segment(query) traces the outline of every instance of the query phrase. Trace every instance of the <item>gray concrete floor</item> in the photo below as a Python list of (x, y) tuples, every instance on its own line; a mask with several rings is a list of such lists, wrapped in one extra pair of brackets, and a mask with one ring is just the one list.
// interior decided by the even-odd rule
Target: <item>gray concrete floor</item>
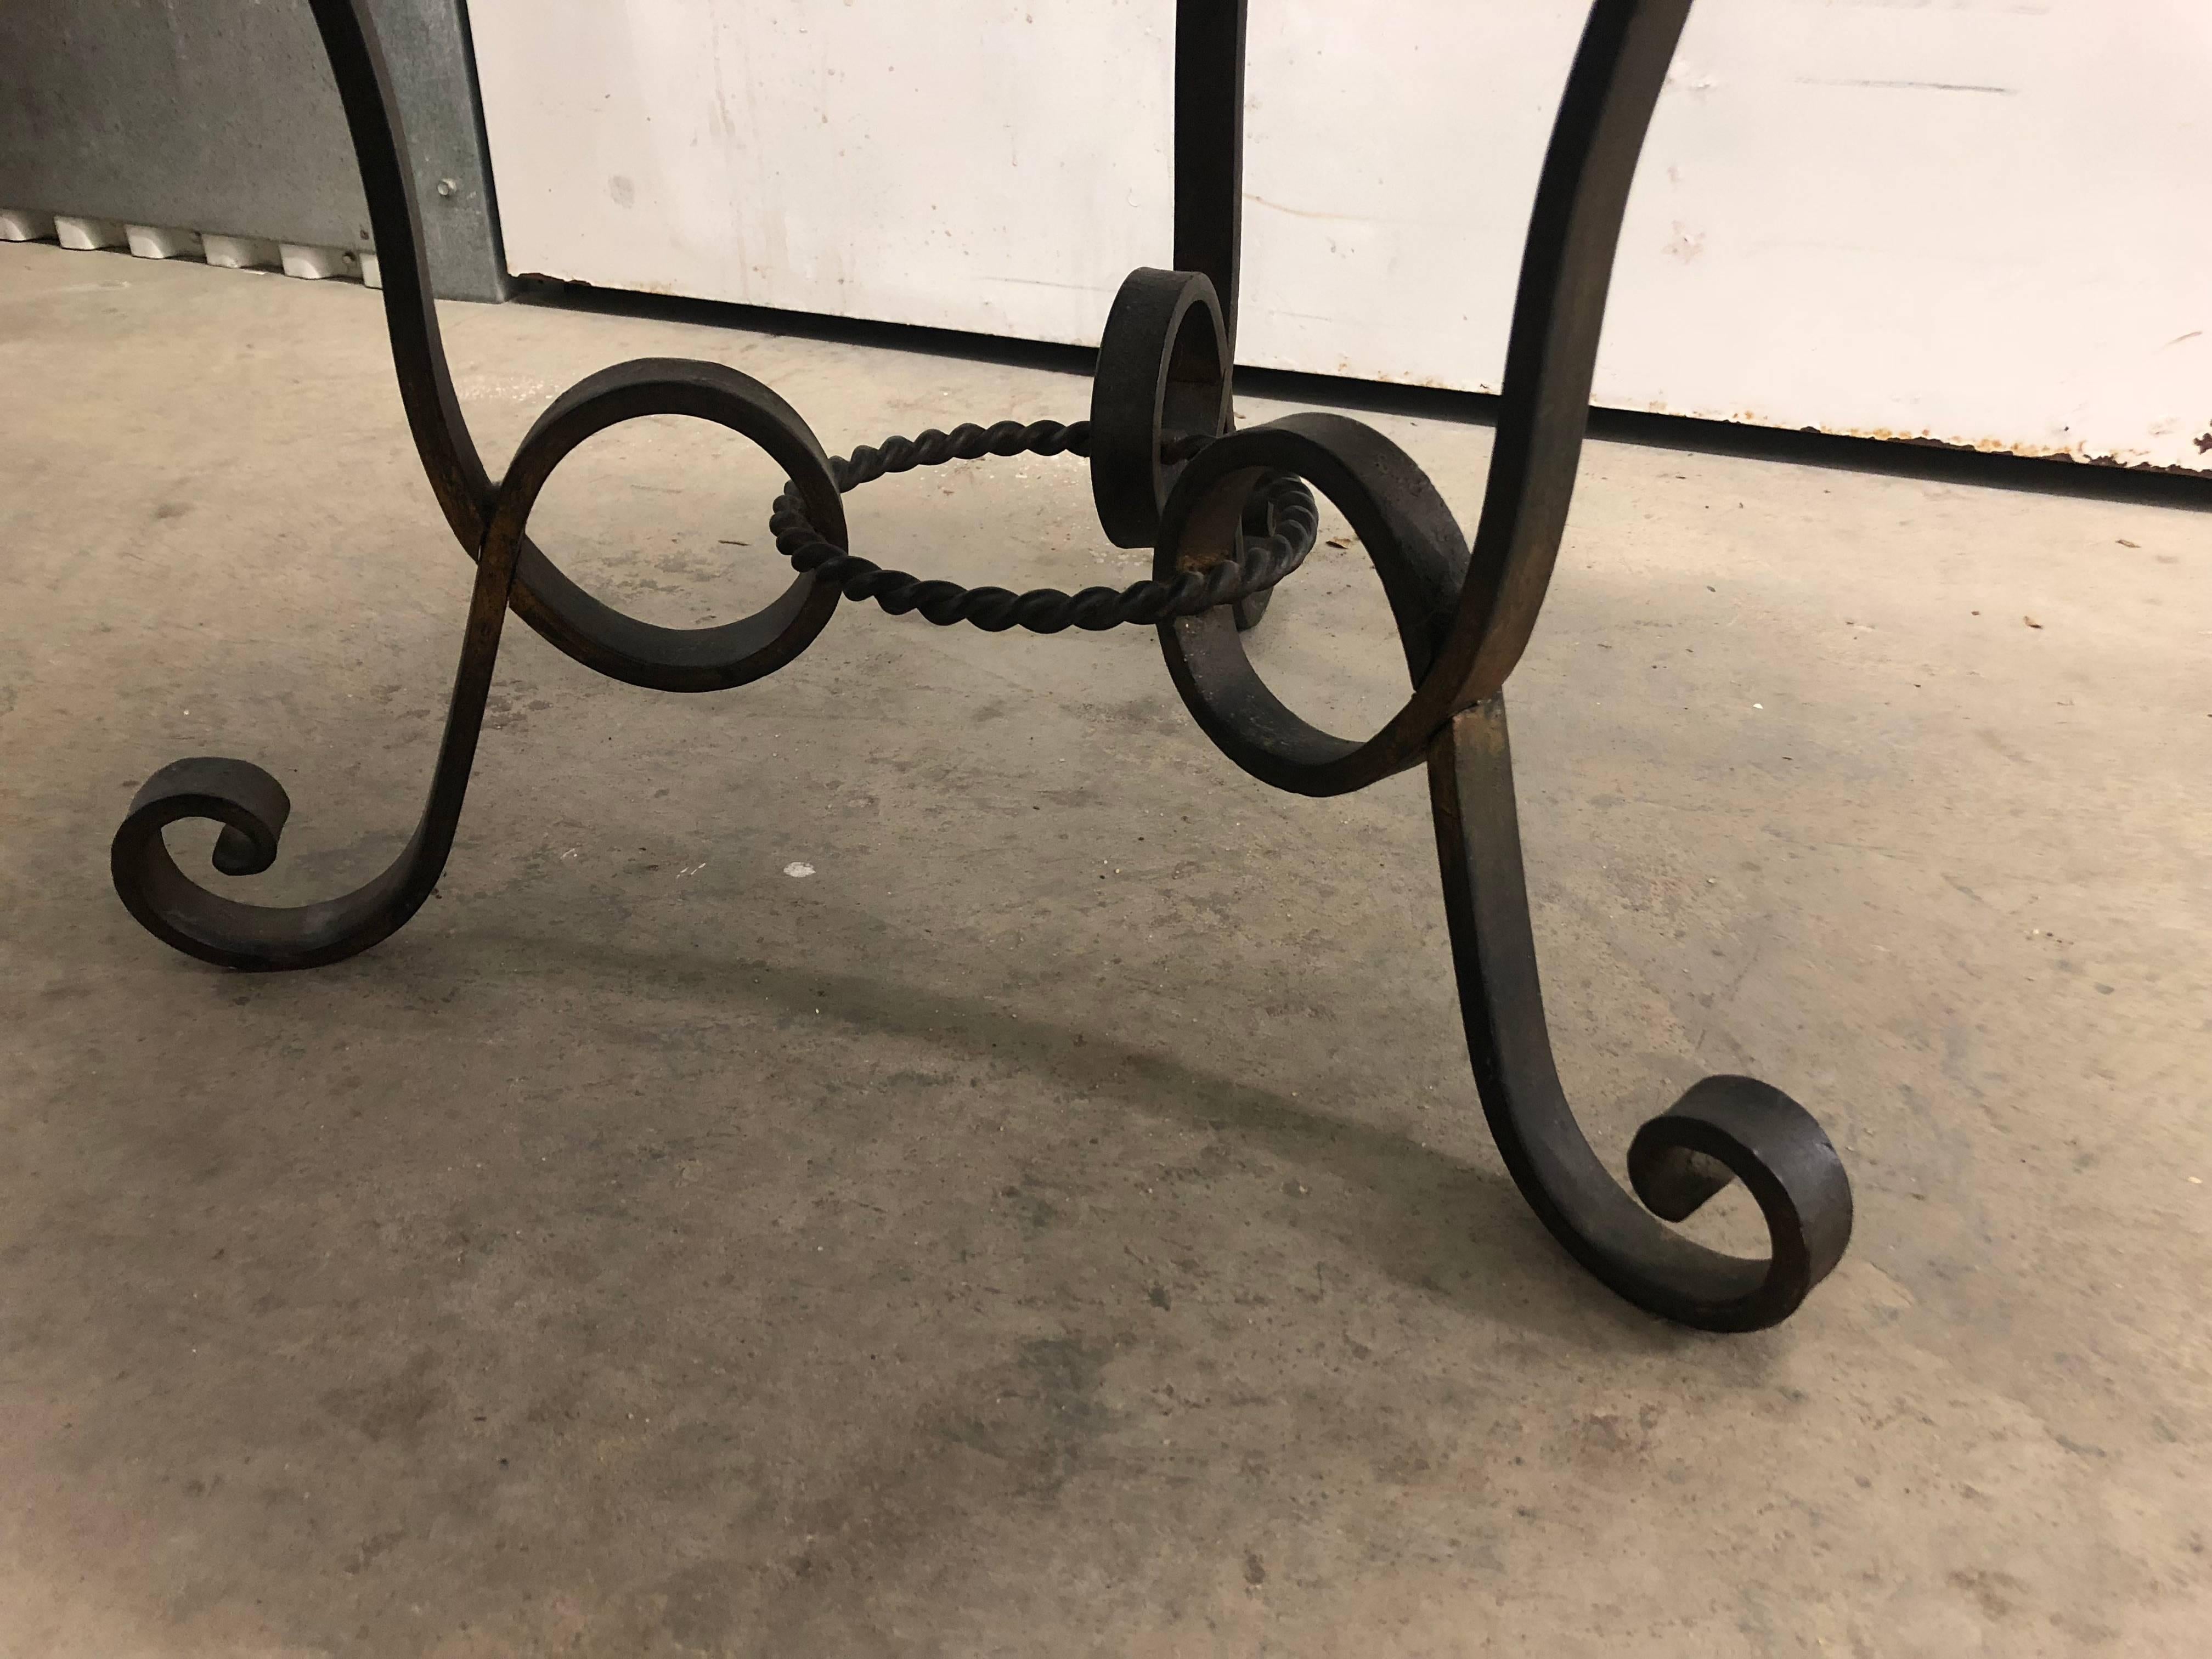
[[(306, 975), (227, 975), (162, 949), (114, 901), (106, 842), (137, 782), (182, 754), (236, 753), (283, 776), (296, 805), (270, 895), (333, 893), (380, 865), (411, 825), (455, 653), (468, 580), (406, 444), (373, 294), (37, 246), (0, 248), (0, 1649), (8, 1654), (2198, 1655), (2212, 1648), (2212, 1126), (2206, 1118), (2212, 586), (2205, 518), (2181, 512), (1599, 443), (1589, 449), (1553, 602), (1513, 690), (1531, 869), (1563, 1066), (1604, 1152), (1705, 1071), (1751, 1070), (1805, 1099), (1845, 1150), (1859, 1204), (1851, 1255), (1785, 1328), (1732, 1340), (1669, 1328), (1616, 1302), (1561, 1255), (1505, 1181), (1477, 1112), (1455, 1012), (1419, 776), (1331, 803), (1275, 794), (1231, 769), (1182, 714), (1149, 634), (996, 638), (852, 608), (779, 677), (719, 697), (664, 697), (600, 680), (511, 627), (461, 840), (438, 899), (374, 952)], [(1055, 374), (541, 307), (446, 308), (463, 401), (494, 468), (559, 387), (628, 356), (717, 357), (775, 384), (836, 450), (933, 422), (1080, 415), (1085, 384)], [(574, 573), (657, 621), (736, 616), (784, 580), (762, 529), (769, 469), (727, 434), (659, 421), (595, 440), (555, 478), (534, 528)], [(1143, 562), (1102, 545), (1080, 462), (1025, 459), (887, 479), (853, 500), (858, 545), (889, 564), (1021, 586), (1123, 579)], [(1326, 550), (1280, 595), (1258, 650), (1286, 697), (1348, 729), (1391, 707), (1403, 668), (1357, 546)], [(1490, 438), (1483, 428), (1379, 416), (1472, 520)], [(1740, 1198), (1695, 1230), (1756, 1239)]]

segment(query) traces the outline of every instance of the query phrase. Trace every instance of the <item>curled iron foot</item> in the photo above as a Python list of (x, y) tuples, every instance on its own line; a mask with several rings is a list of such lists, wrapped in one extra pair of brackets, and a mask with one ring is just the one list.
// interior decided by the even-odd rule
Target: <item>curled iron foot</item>
[[(1850, 1237), (1854, 1206), (1842, 1160), (1815, 1119), (1782, 1091), (1747, 1077), (1707, 1077), (1637, 1133), (1626, 1162), (1638, 1204), (1607, 1171), (1577, 1125), (1558, 1076), (1546, 1018), (1526, 895), (1503, 695), (1462, 713), (1437, 738), (1430, 752), (1431, 799), (1463, 1018), (1484, 1113), (1511, 1176), (1542, 1222), (1572, 1255), (1618, 1294), (1649, 1311), (1698, 1328), (1730, 1333), (1762, 1328), (1785, 1320), (1840, 1260)], [(1694, 1243), (1661, 1223), (1685, 1219), (1733, 1180), (1741, 1180), (1765, 1218), (1771, 1252), (1765, 1261), (1733, 1256)]]
[(276, 778), (251, 762), (220, 757), (189, 757), (161, 769), (139, 789), (111, 843), (111, 871), (115, 889), (131, 915), (157, 938), (184, 953), (226, 968), (264, 971), (305, 969), (338, 961), (367, 950), (404, 926), (433, 891), (452, 845), (477, 747), (514, 575), (517, 546), (512, 541), (479, 558), (457, 677), (428, 799), (413, 836), (389, 866), (362, 886), (339, 897), (299, 906), (267, 906), (239, 900), (203, 888), (180, 871), (164, 842), (165, 826), (192, 817), (221, 823), (211, 860), (218, 872), (233, 877), (261, 873), (273, 866), (291, 802)]
[[(1474, 533), (1468, 537), (1419, 465), (1385, 434), (1340, 414), (1297, 414), (1218, 436), (1173, 477), (1158, 512), (1155, 578), (1216, 564), (1233, 552), (1262, 477), (1302, 477), (1349, 520), (1390, 604), (1413, 687), (1406, 703), (1364, 740), (1316, 727), (1283, 703), (1261, 677), (1225, 610), (1163, 622), (1160, 642), (1180, 695), (1202, 729), (1238, 767), (1276, 787), (1318, 797), (1350, 793), (1426, 760), (1464, 1025), (1484, 1112), (1514, 1180), (1545, 1224), (1603, 1283), (1640, 1308), (1701, 1329), (1744, 1332), (1784, 1320), (1841, 1258), (1852, 1231), (1850, 1185), (1834, 1148), (1814, 1118), (1782, 1092), (1748, 1078), (1707, 1078), (1638, 1133), (1627, 1160), (1634, 1195), (1613, 1177), (1585, 1139), (1561, 1088), (1542, 1006), (1514, 799), (1503, 689), (1529, 641), (1553, 569), (1575, 483), (1612, 261), (1639, 149), (1690, 0), (1594, 0), (1555, 123), (1525, 242), (1487, 486)], [(1760, 1206), (1771, 1242), (1765, 1259), (1739, 1258), (1702, 1246), (1670, 1228), (1736, 1179)]]
[[(1350, 519), (1392, 605), (1413, 688), (1403, 707), (1371, 737), (1358, 742), (1312, 726), (1282, 703), (1261, 678), (1225, 609), (1163, 623), (1158, 631), (1175, 683), (1200, 726), (1239, 767), (1281, 788), (1317, 796), (1346, 793), (1426, 758), (1463, 1018), (1483, 1108), (1510, 1173), (1540, 1218), (1572, 1254), (1616, 1292), (1648, 1310), (1702, 1329), (1742, 1332), (1785, 1319), (1838, 1261), (1851, 1234), (1851, 1197), (1841, 1161), (1818, 1123), (1784, 1093), (1748, 1078), (1705, 1079), (1638, 1134), (1628, 1161), (1636, 1198), (1613, 1178), (1583, 1137), (1558, 1078), (1543, 1008), (1522, 861), (1502, 680), (1526, 643), (1557, 532), (1489, 570), (1465, 541), (1428, 478), (1384, 435), (1340, 415), (1289, 416), (1218, 440), (1185, 469), (1164, 510), (1158, 570), (1163, 578), (1229, 545), (1240, 532), (1257, 480), (1276, 471), (1305, 479)], [(1771, 1244), (1767, 1260), (1735, 1258), (1694, 1243), (1662, 1224), (1684, 1219), (1732, 1180), (1741, 1180), (1764, 1213)]]
[[(180, 951), (224, 967), (252, 970), (301, 969), (340, 960), (371, 947), (405, 924), (433, 891), (453, 845), (483, 724), (505, 616), (518, 593), (530, 513), (550, 474), (578, 444), (610, 426), (646, 416), (681, 415), (715, 422), (754, 441), (794, 480), (792, 488), (836, 546), (847, 533), (839, 493), (821, 446), (801, 418), (771, 389), (726, 366), (683, 360), (645, 359), (613, 366), (580, 381), (553, 402), (521, 442), (487, 514), (456, 677), (428, 798), (414, 835), (387, 869), (346, 896), (301, 906), (275, 907), (246, 902), (202, 888), (179, 868), (162, 839), (166, 825), (191, 817), (222, 824), (211, 860), (218, 872), (232, 877), (260, 873), (272, 866), (291, 802), (275, 777), (250, 762), (217, 757), (185, 758), (161, 769), (138, 791), (111, 844), (114, 887), (129, 911), (147, 930)], [(752, 617), (719, 630), (695, 668), (754, 679), (793, 659), (818, 634), (837, 605), (837, 592), (802, 574), (781, 599)]]

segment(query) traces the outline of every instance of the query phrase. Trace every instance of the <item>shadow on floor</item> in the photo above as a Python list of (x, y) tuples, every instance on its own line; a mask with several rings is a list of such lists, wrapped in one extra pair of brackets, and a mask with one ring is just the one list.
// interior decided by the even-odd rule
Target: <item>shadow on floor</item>
[[(1290, 1164), (1343, 1181), (1369, 1195), (1370, 1222), (1345, 1238), (1384, 1273), (1469, 1314), (1607, 1352), (1670, 1352), (1716, 1341), (1758, 1346), (1761, 1337), (1721, 1339), (1663, 1322), (1620, 1301), (1571, 1260), (1536, 1221), (1509, 1178), (1387, 1129), (1332, 1116), (1276, 1091), (1203, 1069), (1164, 1052), (1055, 1022), (1014, 1017), (982, 1001), (889, 980), (763, 959), (628, 948), (599, 940), (509, 932), (475, 933), (476, 945), (495, 947), (501, 964), (586, 989), (596, 981), (686, 1001), (729, 996), (768, 1003), (787, 1015), (834, 1018), (861, 1030), (934, 1044), (957, 1065), (992, 1060), (1020, 1066), (1070, 1093), (1105, 1097), (1260, 1148)], [(1480, 1112), (1470, 1078), (1465, 1109)]]

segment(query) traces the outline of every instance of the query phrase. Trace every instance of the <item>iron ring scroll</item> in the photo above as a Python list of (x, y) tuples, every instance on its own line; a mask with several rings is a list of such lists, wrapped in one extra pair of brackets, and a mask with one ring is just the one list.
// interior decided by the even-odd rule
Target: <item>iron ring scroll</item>
[[(165, 766), (137, 793), (112, 842), (112, 881), (133, 917), (185, 954), (245, 970), (313, 967), (362, 951), (402, 927), (428, 896), (453, 847), (507, 611), (572, 657), (610, 678), (672, 692), (726, 690), (771, 673), (804, 653), (844, 597), (940, 622), (1048, 633), (1151, 623), (1185, 706), (1230, 760), (1273, 787), (1312, 796), (1340, 794), (1425, 761), (1449, 929), (1471, 1064), (1484, 1113), (1516, 1184), (1564, 1248), (1622, 1297), (1657, 1315), (1710, 1331), (1747, 1331), (1784, 1320), (1842, 1257), (1853, 1225), (1850, 1180), (1814, 1117), (1782, 1091), (1747, 1077), (1707, 1078), (1636, 1133), (1621, 1184), (1586, 1139), (1561, 1087), (1543, 1007), (1521, 847), (1504, 691), (1542, 605), (1573, 491), (1613, 261), (1638, 154), (1691, 0), (1593, 0), (1554, 123), (1523, 249), (1488, 478), (1471, 538), (1415, 462), (1382, 433), (1340, 414), (1304, 413), (1233, 431), (1246, 0), (1176, 0), (1175, 268), (1138, 270), (1124, 283), (1105, 325), (1088, 422), (965, 426), (829, 457), (803, 419), (769, 386), (719, 364), (654, 358), (611, 367), (570, 387), (538, 420), (499, 482), (483, 469), (455, 397), (426, 279), (420, 217), (395, 103), (363, 0), (310, 0), (345, 110), (382, 267), (385, 313), (404, 407), (427, 478), (459, 543), (477, 564), (447, 720), (417, 829), (392, 866), (347, 896), (295, 908), (252, 905), (198, 887), (171, 858), (163, 831), (186, 817), (215, 821), (214, 867), (226, 876), (255, 875), (272, 866), (291, 805), (277, 779), (249, 761), (199, 757)], [(744, 621), (705, 629), (660, 629), (611, 608), (567, 578), (526, 534), (538, 492), (574, 446), (616, 422), (660, 413), (715, 421), (758, 443), (787, 475), (770, 526), (797, 574), (781, 597)], [(1100, 527), (1116, 545), (1154, 549), (1152, 576), (1121, 590), (969, 589), (881, 568), (850, 550), (842, 492), (910, 467), (1019, 453), (1088, 455)], [(1398, 713), (1362, 741), (1324, 732), (1290, 710), (1261, 679), (1239, 635), (1314, 545), (1316, 489), (1349, 520), (1374, 564), (1398, 629), (1412, 690)], [(1670, 1226), (1740, 1181), (1766, 1222), (1768, 1255), (1741, 1258), (1707, 1249)]]
[[(1052, 422), (927, 431), (913, 441), (896, 436), (833, 464), (841, 489), (849, 489), (887, 473), (986, 455), (1087, 453), (1101, 527), (1121, 547), (1152, 547), (1159, 536), (1160, 510), (1180, 474), (1231, 423), (1230, 354), (1221, 307), (1212, 282), (1202, 274), (1141, 268), (1124, 281), (1104, 326), (1089, 421), (1064, 427)], [(794, 494), (778, 498), (769, 525), (779, 548), (800, 570), (817, 573), (854, 599), (872, 599), (891, 615), (917, 612), (939, 625), (966, 622), (994, 632), (1016, 626), (1049, 635), (1072, 626), (1093, 630), (1215, 613), (1243, 629), (1255, 623), (1269, 591), (1301, 565), (1312, 549), (1318, 522), (1310, 493), (1298, 479), (1279, 471), (1255, 483), (1235, 532), (1211, 561), (1156, 573), (1127, 589), (1036, 590), (1020, 594), (999, 587), (970, 589), (884, 569), (818, 535)]]
[[(139, 790), (111, 845), (111, 872), (118, 896), (143, 927), (177, 950), (221, 966), (251, 970), (297, 969), (344, 959), (380, 942), (408, 921), (433, 891), (452, 848), (482, 726), (504, 617), (512, 602), (529, 512), (558, 462), (585, 439), (616, 423), (648, 415), (684, 415), (714, 422), (752, 439), (795, 478), (816, 519), (843, 535), (842, 504), (818, 441), (781, 397), (755, 380), (718, 364), (664, 359), (622, 363), (590, 376), (565, 392), (532, 424), (495, 495), (479, 557), (455, 680), (428, 797), (414, 834), (391, 866), (351, 894), (294, 908), (252, 904), (204, 890), (179, 870), (162, 838), (167, 825), (190, 817), (221, 823), (212, 862), (225, 875), (258, 874), (272, 866), (290, 804), (278, 781), (250, 762), (212, 757), (181, 760), (159, 771)], [(836, 590), (801, 574), (778, 600), (752, 617), (714, 633), (716, 671), (755, 678), (793, 659), (821, 630), (839, 599)]]
[(1219, 613), (1202, 613), (1160, 626), (1160, 637), (1170, 674), (1194, 719), (1233, 762), (1274, 787), (1316, 796), (1358, 790), (1420, 759), (1430, 737), (1449, 714), (1450, 687), (1439, 676), (1440, 624), (1452, 616), (1466, 580), (1469, 555), (1456, 523), (1427, 477), (1395, 443), (1370, 427), (1340, 415), (1308, 412), (1240, 431), (1212, 443), (1185, 468), (1167, 504), (1156, 553), (1156, 578), (1164, 580), (1232, 558), (1254, 494), (1270, 476), (1293, 475), (1318, 488), (1346, 517), (1377, 569), (1417, 690), (1406, 706), (1374, 738), (1358, 744), (1315, 728), (1279, 702), (1252, 668), (1240, 633)]
[(1187, 461), (1189, 441), (1211, 440), (1227, 431), (1232, 422), (1231, 353), (1219, 300), (1210, 280), (1201, 273), (1140, 268), (1124, 281), (1104, 325), (1092, 392), (1091, 488), (1101, 526), (1115, 546), (1152, 548), (1170, 490)]

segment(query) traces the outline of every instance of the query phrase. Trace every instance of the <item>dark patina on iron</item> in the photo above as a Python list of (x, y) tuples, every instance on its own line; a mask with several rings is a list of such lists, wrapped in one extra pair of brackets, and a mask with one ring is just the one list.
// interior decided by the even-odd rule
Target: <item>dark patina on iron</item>
[[(1386, 436), (1343, 415), (1309, 412), (1234, 431), (1230, 418), (1240, 234), (1246, 0), (1177, 0), (1175, 94), (1175, 270), (1139, 270), (1125, 283), (1105, 328), (1089, 422), (933, 431), (832, 460), (797, 413), (764, 384), (716, 363), (654, 358), (608, 368), (562, 393), (532, 427), (501, 479), (487, 474), (459, 409), (441, 347), (400, 121), (374, 35), (358, 0), (310, 0), (343, 102), (369, 207), (398, 378), (418, 455), (456, 538), (478, 565), (444, 732), (419, 827), (392, 866), (352, 894), (301, 907), (255, 906), (207, 891), (176, 867), (161, 830), (185, 817), (219, 822), (213, 864), (229, 876), (269, 869), (290, 804), (276, 779), (246, 761), (202, 757), (164, 767), (138, 793), (112, 846), (115, 889), (148, 931), (185, 953), (241, 970), (309, 968), (362, 952), (404, 925), (430, 894), (453, 844), (508, 611), (578, 661), (628, 684), (691, 693), (745, 684), (798, 658), (848, 596), (939, 623), (1048, 631), (1152, 623), (1185, 706), (1232, 762), (1282, 790), (1337, 795), (1425, 763), (1466, 1034), (1482, 1107), (1514, 1180), (1559, 1242), (1613, 1291), (1652, 1313), (1710, 1331), (1754, 1330), (1784, 1320), (1839, 1260), (1851, 1233), (1852, 1194), (1841, 1161), (1817, 1121), (1782, 1091), (1747, 1077), (1706, 1078), (1638, 1131), (1627, 1155), (1633, 1197), (1591, 1150), (1565, 1096), (1550, 1048), (1522, 871), (1504, 692), (1543, 604), (1575, 483), (1610, 271), (1636, 161), (1691, 0), (1595, 0), (1556, 118), (1524, 248), (1486, 493), (1470, 539), (1416, 463)], [(647, 624), (604, 605), (563, 574), (527, 538), (531, 507), (560, 460), (587, 437), (622, 421), (674, 413), (720, 423), (759, 444), (787, 477), (771, 526), (798, 574), (778, 600), (744, 621), (691, 630)], [(1117, 545), (1155, 548), (1152, 576), (1121, 591), (969, 589), (884, 569), (850, 552), (841, 493), (886, 472), (991, 453), (1087, 454), (1102, 528)], [(1252, 667), (1241, 635), (1313, 545), (1316, 489), (1340, 508), (1371, 556), (1399, 630), (1413, 690), (1401, 710), (1364, 741), (1322, 732), (1281, 704)], [(1771, 1236), (1766, 1260), (1723, 1255), (1670, 1229), (1734, 1179), (1756, 1200)]]

